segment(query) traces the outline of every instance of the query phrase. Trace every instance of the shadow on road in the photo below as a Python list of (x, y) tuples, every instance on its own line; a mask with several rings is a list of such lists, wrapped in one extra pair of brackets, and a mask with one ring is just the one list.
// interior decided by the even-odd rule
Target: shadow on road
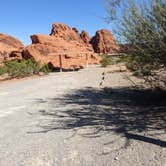
[[(166, 147), (166, 142), (162, 140), (156, 138), (155, 135), (159, 136), (159, 134), (165, 134), (166, 126), (166, 101), (165, 103), (166, 92), (159, 93), (146, 90), (140, 90), (128, 88), (119, 88), (113, 89), (109, 88), (105, 89), (98, 89), (87, 87), (87, 88), (75, 91), (59, 98), (48, 99), (49, 109), (47, 110), (40, 110), (39, 113), (43, 118), (47, 119), (47, 121), (43, 123), (39, 122), (39, 126), (42, 129), (37, 133), (44, 133), (55, 130), (71, 130), (76, 131), (82, 128), (89, 128), (88, 132), (81, 135), (90, 138), (100, 137), (101, 136), (108, 133), (113, 132), (124, 137), (129, 140), (132, 139), (149, 143), (163, 147)], [(44, 102), (41, 98), (37, 102), (42, 103)]]

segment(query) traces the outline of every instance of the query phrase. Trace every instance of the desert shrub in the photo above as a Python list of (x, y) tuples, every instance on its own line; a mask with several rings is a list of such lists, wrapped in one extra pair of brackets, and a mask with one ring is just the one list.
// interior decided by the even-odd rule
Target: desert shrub
[(8, 73), (10, 78), (20, 78), (33, 75), (35, 74), (39, 74), (37, 73), (42, 72), (46, 74), (51, 71), (51, 70), (48, 65), (39, 65), (41, 64), (37, 62), (32, 59), (24, 59), (20, 61), (17, 60), (9, 61), (4, 64), (4, 66), (1, 66), (0, 69), (0, 75), (5, 74), (3, 73)]
[(42, 72), (46, 74), (52, 71), (52, 69), (48, 66), (50, 65), (46, 64), (44, 65), (40, 68), (40, 72)]
[(146, 76), (151, 75), (152, 71), (158, 68), (158, 65), (155, 63), (153, 61), (150, 56), (146, 55), (148, 56), (143, 55), (145, 56), (133, 56), (129, 55), (131, 56), (126, 56), (124, 59), (124, 60), (126, 63), (127, 68), (132, 71), (134, 72), (132, 73), (136, 76)]
[(31, 75), (36, 74), (39, 72), (39, 67), (37, 63), (31, 59), (26, 60), (18, 61), (17, 60), (6, 62), (5, 65), (7, 67), (7, 71), (10, 77), (13, 78), (20, 78)]
[(7, 73), (7, 69), (6, 66), (0, 66), (0, 75)]
[(102, 62), (100, 62), (102, 67), (108, 67), (106, 66), (110, 65), (110, 61), (108, 57), (104, 57), (101, 61)]
[(150, 1), (142, 0), (139, 1), (135, 0), (125, 0), (127, 1), (119, 0), (107, 0), (108, 4), (108, 20), (111, 22), (116, 21), (113, 23), (119, 23), (116, 27), (116, 31), (119, 38), (123, 44), (128, 46), (125, 52), (129, 55), (129, 59), (127, 60), (127, 64), (128, 68), (132, 70), (136, 74), (144, 76), (145, 75), (150, 75), (153, 71), (166, 66), (166, 26), (166, 0), (148, 0)]

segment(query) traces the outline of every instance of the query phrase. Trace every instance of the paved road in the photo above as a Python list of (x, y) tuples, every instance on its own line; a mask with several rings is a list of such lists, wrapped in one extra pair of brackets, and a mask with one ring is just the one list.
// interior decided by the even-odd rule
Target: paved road
[[(107, 104), (103, 105), (98, 105), (101, 101), (99, 84), (101, 83), (103, 76), (102, 74), (105, 69), (97, 67), (93, 67), (76, 72), (58, 73), (53, 73), (47, 76), (12, 82), (4, 83), (0, 85), (0, 166), (113, 166), (124, 165), (122, 166), (132, 165), (135, 159), (138, 166), (149, 164), (152, 166), (160, 165), (164, 164), (164, 149), (159, 147), (159, 150), (157, 156), (153, 151), (149, 151), (145, 149), (144, 153), (152, 157), (144, 162), (144, 156), (141, 151), (133, 148), (137, 142), (132, 143), (127, 142), (132, 145), (126, 148), (122, 148), (126, 143), (126, 138), (121, 135), (111, 131), (111, 125), (109, 125), (110, 130), (106, 130), (103, 126), (108, 126), (104, 124), (102, 114), (100, 112), (100, 117), (96, 116), (95, 111), (100, 110), (105, 111), (111, 108)], [(147, 146), (153, 150), (153, 147), (146, 144), (144, 145)], [(142, 143), (138, 148), (145, 147)], [(131, 160), (134, 152), (135, 158)], [(92, 117), (88, 115), (92, 113)], [(115, 141), (115, 144), (110, 143)]]
[[(38, 112), (45, 109), (49, 109), (49, 106), (47, 104), (47, 100), (54, 98), (60, 97), (67, 93), (69, 93), (75, 89), (80, 89), (87, 86), (98, 87), (101, 80), (101, 76), (102, 70), (100, 69), (91, 68), (89, 75), (85, 70), (77, 72), (57, 73), (51, 74), (48, 76), (37, 78), (13, 82), (14, 83), (9, 82), (5, 84), (4, 83), (0, 85), (0, 129), (0, 166), (18, 166), (25, 165), (29, 166), (32, 165), (36, 166), (41, 165), (43, 166), (48, 165), (68, 165), (68, 160), (77, 157), (78, 153), (77, 149), (70, 145), (72, 141), (72, 139), (68, 141), (68, 137), (73, 133), (72, 132), (54, 131), (46, 133), (32, 133), (42, 130), (39, 126), (39, 129), (37, 126), (41, 117), (38, 114)], [(61, 108), (66, 107), (62, 105)]]

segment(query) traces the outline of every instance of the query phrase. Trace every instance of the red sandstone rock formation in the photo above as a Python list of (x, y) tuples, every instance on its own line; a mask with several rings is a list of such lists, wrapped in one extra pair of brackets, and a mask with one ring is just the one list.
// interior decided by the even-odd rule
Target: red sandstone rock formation
[(72, 30), (75, 31), (78, 35), (79, 32), (77, 28), (73, 27)]
[(85, 31), (83, 30), (80, 35), (81, 39), (85, 42), (83, 43), (90, 44), (90, 39), (91, 41), (89, 34)]
[[(51, 64), (54, 68), (58, 68), (62, 67), (64, 69), (85, 68), (87, 61), (89, 65), (90, 64), (99, 63), (100, 59), (92, 52), (87, 52), (87, 55), (84, 51), (82, 55), (81, 53), (77, 48), (73, 48), (72, 45), (69, 44), (65, 46), (66, 49), (64, 53), (64, 49), (62, 45), (59, 46), (60, 43), (56, 44), (57, 43), (50, 45), (46, 44), (42, 44), (38, 43), (39, 44), (34, 44), (30, 45), (24, 49), (24, 53), (23, 54), (24, 58), (31, 58), (35, 59), (35, 61), (39, 62), (42, 64)], [(61, 61), (60, 63), (60, 59), (61, 57)]]
[(21, 59), (22, 57), (21, 55), (22, 49), (24, 46), (19, 40), (11, 36), (4, 34), (0, 33), (0, 63), (10, 60), (17, 59)]
[(119, 51), (119, 47), (116, 43), (110, 31), (104, 30), (97, 31), (95, 36), (91, 39), (86, 31), (82, 31), (80, 35), (76, 28), (71, 29), (68, 25), (58, 23), (54, 23), (52, 27), (51, 34), (49, 35), (36, 34), (31, 36), (32, 44), (24, 48), (22, 43), (16, 39), (8, 35), (0, 34), (0, 63), (8, 60), (17, 59), (22, 59), (22, 55), (25, 58), (32, 58), (42, 64), (51, 64), (53, 67), (58, 68), (62, 67), (63, 69), (80, 68), (84, 67), (88, 64), (92, 64), (97, 63), (102, 59), (94, 53), (94, 51), (98, 53), (111, 53)]
[(91, 46), (85, 44), (79, 35), (76, 29), (72, 29), (66, 25), (57, 23), (56, 25), (54, 22), (53, 26), (52, 31), (50, 35), (44, 35), (40, 34), (31, 36), (32, 42), (32, 44), (25, 48), (23, 54), (24, 58), (30, 57), (34, 58), (34, 59), (42, 64), (51, 64), (53, 67), (58, 68), (62, 67), (64, 69), (78, 68), (82, 68), (86, 66), (88, 62), (90, 64), (99, 63), (100, 59), (100, 57), (96, 56)]
[(98, 53), (114, 53), (119, 51), (119, 47), (116, 43), (114, 38), (112, 34), (109, 30), (104, 29), (102, 30), (97, 31), (95, 36), (91, 39), (91, 43), (93, 47), (95, 52)]
[[(54, 23), (52, 26), (51, 34), (49, 35), (56, 37), (58, 40), (58, 38), (63, 39), (68, 42), (70, 42), (74, 41), (81, 44), (82, 46), (87, 47), (88, 50), (90, 51), (94, 51), (92, 47), (92, 45), (85, 43), (85, 42), (78, 33), (78, 32), (77, 28), (72, 28), (72, 29), (68, 26), (64, 24), (58, 23)], [(88, 34), (87, 35), (88, 37)]]
[(72, 41), (76, 41), (80, 43), (83, 43), (82, 39), (80, 37), (77, 32), (79, 30), (76, 30), (76, 27), (74, 30), (72, 29), (68, 26), (64, 24), (58, 23), (54, 23), (52, 26), (51, 34), (50, 35), (55, 37), (58, 38), (64, 39), (64, 40), (68, 42)]

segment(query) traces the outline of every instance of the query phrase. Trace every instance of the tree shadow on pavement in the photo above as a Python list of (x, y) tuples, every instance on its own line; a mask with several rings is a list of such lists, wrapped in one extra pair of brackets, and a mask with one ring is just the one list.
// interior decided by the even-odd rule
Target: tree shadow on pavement
[[(44, 133), (55, 130), (71, 130), (76, 131), (80, 129), (90, 129), (86, 132), (82, 132), (81, 136), (92, 138), (100, 137), (109, 133), (113, 132), (128, 140), (136, 140), (145, 142), (153, 144), (162, 147), (166, 147), (166, 142), (153, 136), (163, 134), (165, 135), (166, 125), (166, 101), (165, 103), (166, 92), (165, 91), (161, 93), (153, 91), (147, 90), (141, 90), (130, 88), (126, 88), (122, 87), (111, 89), (113, 88), (107, 88), (103, 89), (87, 87), (88, 88), (76, 90), (58, 98), (52, 98), (47, 101), (49, 106), (48, 110), (40, 110), (39, 113), (44, 119), (48, 119), (44, 122), (40, 122), (38, 126), (42, 129), (36, 132), (40, 133)], [(39, 102), (44, 100), (38, 100), (37, 102)]]

